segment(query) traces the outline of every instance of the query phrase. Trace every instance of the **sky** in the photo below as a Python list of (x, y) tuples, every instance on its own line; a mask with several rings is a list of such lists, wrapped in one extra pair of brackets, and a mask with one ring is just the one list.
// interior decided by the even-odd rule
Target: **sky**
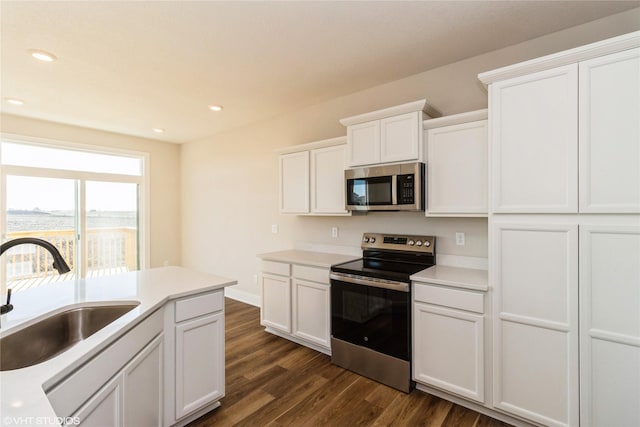
[[(7, 176), (7, 209), (30, 210), (37, 208), (44, 211), (63, 210), (75, 210), (76, 181), (69, 179), (60, 179), (33, 177)], [(86, 181), (86, 210), (115, 211), (135, 211), (137, 206), (137, 185), (130, 183), (115, 183)]]
[[(0, 164), (63, 170), (113, 174), (133, 176), (141, 176), (142, 162), (140, 158), (54, 148), (44, 146), (20, 144), (2, 141), (0, 153)], [(13, 176), (7, 175), (6, 204), (7, 209), (30, 210), (36, 208), (47, 211), (58, 210), (75, 210), (77, 180), (67, 179)], [(117, 183), (86, 181), (86, 210), (135, 211), (137, 206), (137, 185), (130, 183)]]

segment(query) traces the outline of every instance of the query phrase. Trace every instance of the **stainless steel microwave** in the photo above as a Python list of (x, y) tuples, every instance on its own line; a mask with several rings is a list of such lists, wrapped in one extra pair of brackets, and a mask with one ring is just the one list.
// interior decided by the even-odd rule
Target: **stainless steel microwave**
[(420, 162), (408, 163), (358, 168), (345, 170), (346, 192), (346, 209), (354, 211), (424, 211), (425, 164)]

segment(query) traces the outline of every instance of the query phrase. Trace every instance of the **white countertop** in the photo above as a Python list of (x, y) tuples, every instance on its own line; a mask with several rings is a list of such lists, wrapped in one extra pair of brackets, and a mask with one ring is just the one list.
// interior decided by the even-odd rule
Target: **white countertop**
[(359, 256), (346, 255), (330, 253), (301, 250), (287, 250), (282, 251), (260, 254), (256, 256), (267, 261), (285, 262), (288, 263), (328, 268), (332, 265), (350, 261), (360, 258)]
[(56, 416), (43, 390), (43, 385), (57, 382), (125, 333), (169, 300), (235, 285), (235, 280), (177, 267), (165, 267), (91, 279), (75, 280), (50, 284), (14, 293), (12, 297), (13, 311), (1, 317), (0, 338), (37, 321), (46, 315), (62, 311), (72, 306), (97, 304), (114, 301), (136, 301), (140, 303), (136, 308), (61, 354), (45, 362), (26, 368), (0, 372), (0, 412), (2, 425), (57, 425)]
[(425, 282), (460, 288), (475, 290), (486, 291), (489, 289), (488, 282), (488, 272), (485, 270), (436, 265), (415, 274), (409, 278), (413, 281)]

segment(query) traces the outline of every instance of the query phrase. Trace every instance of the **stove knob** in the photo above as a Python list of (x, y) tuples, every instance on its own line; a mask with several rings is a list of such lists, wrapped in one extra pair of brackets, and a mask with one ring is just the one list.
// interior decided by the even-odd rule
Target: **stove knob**
[(366, 235), (363, 239), (364, 244), (365, 243), (369, 243), (370, 240), (368, 236), (367, 238)]
[(375, 243), (376, 239), (375, 237), (371, 237), (370, 239), (370, 243)]
[(413, 246), (415, 244), (414, 240), (410, 240), (407, 242), (409, 246)]
[(421, 247), (423, 243), (421, 242), (423, 241), (417, 241), (416, 244), (416, 246)]
[(424, 246), (426, 247), (430, 247), (431, 245), (430, 241), (426, 240), (425, 239)]

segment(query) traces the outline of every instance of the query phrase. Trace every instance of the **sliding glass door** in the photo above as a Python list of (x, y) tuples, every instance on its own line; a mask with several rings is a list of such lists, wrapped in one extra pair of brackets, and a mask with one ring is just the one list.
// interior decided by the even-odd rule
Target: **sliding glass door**
[(52, 258), (47, 251), (39, 246), (30, 244), (15, 246), (3, 254), (0, 266), (0, 289), (10, 287), (15, 291), (67, 279), (101, 276), (137, 270), (142, 267), (145, 256), (143, 211), (144, 177), (144, 156), (119, 155), (90, 152), (47, 146), (19, 144), (2, 140), (0, 144), (0, 218), (2, 242), (26, 236), (40, 238), (54, 244), (71, 268), (71, 272), (60, 276), (52, 267)]
[(47, 250), (37, 245), (19, 245), (8, 250), (4, 256), (7, 283), (16, 291), (46, 283), (69, 279), (76, 276), (78, 242), (77, 181), (69, 179), (49, 178), (11, 175), (6, 177), (6, 240), (28, 237), (35, 237), (49, 241), (58, 249), (67, 263), (71, 268), (71, 272), (59, 276), (52, 267), (53, 259)]

